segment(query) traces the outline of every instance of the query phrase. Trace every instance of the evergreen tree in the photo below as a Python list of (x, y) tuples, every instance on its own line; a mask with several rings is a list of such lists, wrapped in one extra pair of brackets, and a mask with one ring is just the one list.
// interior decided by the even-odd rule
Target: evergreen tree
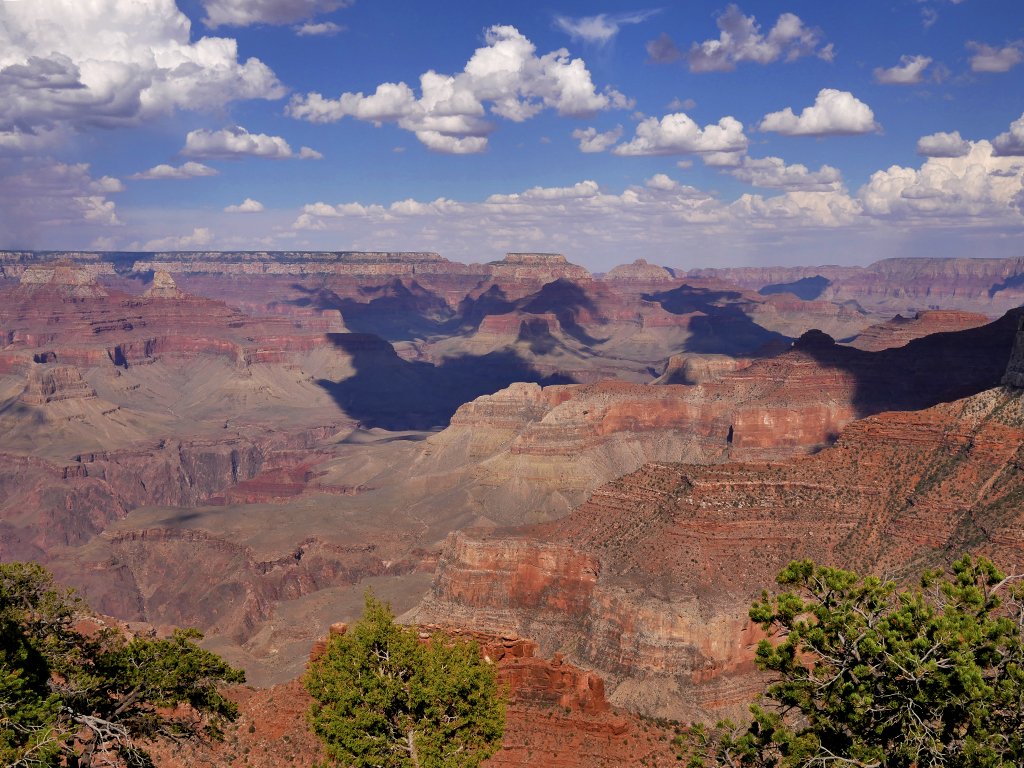
[(138, 740), (165, 737), (182, 744), (222, 738), (221, 725), (237, 716), (237, 707), (218, 691), (219, 684), (244, 682), (244, 673), (231, 667), (215, 655), (198, 647), (193, 641), (203, 638), (197, 630), (178, 631), (168, 640), (129, 639), (113, 628), (101, 628), (87, 635), (75, 629), (78, 620), (92, 615), (87, 606), (70, 590), (57, 586), (48, 572), (36, 563), (0, 564), (0, 760), (4, 766), (91, 768), (98, 765), (144, 768), (153, 764)]
[(362, 617), (349, 634), (332, 635), (326, 653), (311, 666), (305, 683), (314, 700), (307, 718), (334, 761), (357, 768), (472, 768), (499, 750), (505, 723), (505, 698), (499, 692), (494, 667), (481, 660), (477, 643), (453, 640), (437, 632), (428, 643), (420, 644), (416, 630), (396, 625), (389, 605), (378, 602), (368, 591)]
[(690, 732), (691, 765), (739, 766), (901, 768), (989, 768), (1024, 765), (1024, 619), (1021, 590), (988, 560), (965, 557), (953, 565), (951, 578), (938, 571), (926, 571), (915, 588), (898, 589), (896, 583), (817, 565), (808, 560), (792, 563), (776, 577), (781, 585), (794, 588), (773, 598), (764, 592), (749, 614), (774, 640), (762, 640), (757, 651), (757, 665), (776, 674), (776, 680), (767, 687), (764, 705), (752, 705), (753, 723), (741, 728), (726, 720), (713, 729), (696, 726)]

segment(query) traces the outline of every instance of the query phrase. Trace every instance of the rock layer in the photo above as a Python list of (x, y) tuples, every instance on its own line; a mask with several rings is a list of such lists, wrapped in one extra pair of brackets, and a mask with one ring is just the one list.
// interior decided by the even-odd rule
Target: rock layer
[(885, 323), (872, 326), (866, 329), (851, 342), (851, 346), (870, 351), (877, 351), (902, 346), (912, 340), (936, 333), (959, 331), (965, 329), (979, 327), (988, 323), (988, 316), (979, 313), (965, 312), (957, 310), (929, 310), (916, 313), (913, 317), (905, 318), (899, 314)]
[(1024, 257), (1001, 258), (895, 258), (882, 260), (865, 267), (758, 267), (690, 270), (688, 276), (720, 278), (754, 290), (795, 283), (808, 278), (823, 277), (828, 283), (817, 298), (835, 302), (855, 301), (870, 312), (897, 311), (902, 313), (928, 309), (952, 309), (998, 315), (1024, 303)]
[[(595, 491), (590, 499), (564, 520), (518, 531), (463, 531), (448, 538), (431, 594), (417, 612), (418, 619), (535, 636), (544, 654), (568, 647), (608, 679), (612, 703), (667, 717), (714, 719), (722, 714), (739, 715), (762, 683), (751, 665), (758, 635), (745, 616), (748, 605), (790, 560), (809, 557), (824, 564), (912, 577), (924, 568), (950, 563), (965, 551), (986, 555), (1011, 569), (1024, 555), (1018, 497), (1024, 490), (1017, 465), (1024, 446), (1024, 396), (1019, 390), (998, 389), (915, 413), (886, 413), (850, 424), (836, 445), (810, 457), (771, 463), (734, 463), (711, 467), (655, 463)], [(544, 567), (501, 566), (517, 562), (544, 562)], [(586, 572), (572, 564), (588, 562)]]
[[(535, 656), (536, 644), (524, 638), (456, 630), (456, 638), (471, 638), (479, 644), (481, 654), (497, 665), (498, 682), (510, 692), (502, 748), (482, 765), (491, 768), (502, 766), (537, 766), (541, 768), (600, 768), (606, 766), (670, 765), (676, 762), (671, 739), (679, 730), (647, 721), (627, 712), (614, 713), (604, 696), (601, 678), (568, 662), (559, 654), (549, 661)], [(321, 743), (306, 728), (304, 715), (312, 701), (299, 681), (260, 691), (238, 687), (228, 690), (227, 696), (240, 704), (240, 719), (228, 729), (224, 742), (198, 752), (177, 752), (167, 743), (157, 743), (153, 751), (161, 765), (174, 768), (201, 763), (216, 766), (275, 768), (285, 762), (307, 765), (324, 759)], [(424, 641), (441, 628), (435, 625), (421, 625), (418, 629)]]

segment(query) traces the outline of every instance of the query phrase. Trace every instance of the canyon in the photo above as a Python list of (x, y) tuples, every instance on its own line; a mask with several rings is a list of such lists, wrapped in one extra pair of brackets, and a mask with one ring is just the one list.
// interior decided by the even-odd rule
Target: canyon
[[(301, 712), (304, 693), (295, 686), (312, 646), (332, 622), (355, 620), (368, 585), (408, 621), (512, 638), (531, 651), (518, 662), (547, 680), (559, 663), (601, 680), (615, 714), (524, 700), (510, 709), (510, 741), (491, 764), (600, 765), (601, 761), (674, 760), (664, 728), (641, 717), (689, 720), (741, 715), (761, 683), (751, 656), (759, 636), (745, 616), (750, 601), (793, 556), (905, 577), (969, 551), (992, 555), (1009, 567), (1020, 558), (1017, 507), (1024, 344), (1019, 337), (1021, 260), (890, 260), (866, 266), (680, 271), (639, 260), (598, 276), (556, 254), (509, 254), (499, 262), (463, 265), (429, 253), (266, 253), (48, 254), (0, 252), (0, 558), (40, 560), (103, 613), (165, 633), (175, 626), (197, 626), (206, 646), (246, 669), (256, 689), (237, 692), (245, 712)], [(288, 716), (278, 735), (242, 733), (215, 761), (274, 760), (283, 734), (301, 743), (301, 722)], [(608, 732), (622, 726), (636, 736), (620, 751)]]
[(920, 411), (884, 413), (850, 423), (835, 444), (814, 455), (773, 461), (728, 462), (713, 466), (655, 462), (598, 489), (570, 515), (558, 521), (518, 529), (466, 530), (448, 535), (430, 594), (414, 613), (418, 621), (444, 620), (463, 626), (521, 633), (537, 640), (543, 653), (561, 652), (604, 675), (612, 704), (682, 721), (740, 715), (763, 683), (752, 664), (759, 633), (746, 616), (748, 606), (790, 560), (808, 557), (825, 564), (912, 580), (924, 568), (948, 565), (965, 551), (991, 558), (1016, 573), (1024, 560), (1020, 498), (1024, 490), (1019, 458), (1024, 447), (1024, 401), (1019, 388), (1004, 386)]

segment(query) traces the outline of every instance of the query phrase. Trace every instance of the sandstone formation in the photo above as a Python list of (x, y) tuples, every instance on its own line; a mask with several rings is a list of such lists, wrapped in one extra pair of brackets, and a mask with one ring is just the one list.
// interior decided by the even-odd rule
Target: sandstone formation
[(889, 321), (867, 328), (851, 342), (851, 346), (870, 351), (876, 351), (901, 346), (914, 339), (919, 338), (935, 333), (949, 332), (982, 326), (989, 322), (988, 316), (982, 314), (955, 310), (927, 310), (918, 312), (912, 317), (906, 318), (898, 314)]
[(828, 282), (817, 299), (835, 302), (855, 301), (871, 313), (897, 312), (913, 314), (923, 309), (952, 309), (983, 313), (992, 318), (1024, 303), (1024, 257), (1002, 258), (895, 258), (882, 260), (865, 267), (753, 267), (722, 269), (696, 269), (686, 273), (692, 277), (716, 277), (756, 291), (771, 286), (784, 286), (822, 276)]
[(430, 595), (416, 613), (418, 619), (535, 636), (544, 654), (568, 647), (609, 681), (611, 703), (666, 717), (713, 719), (723, 713), (739, 715), (761, 684), (751, 662), (758, 635), (745, 615), (748, 605), (789, 560), (809, 557), (826, 564), (911, 578), (924, 568), (950, 563), (965, 551), (984, 554), (1015, 573), (1024, 555), (1018, 499), (1024, 488), (1017, 465), (1024, 443), (1024, 397), (1019, 389), (998, 388), (922, 411), (883, 414), (852, 423), (835, 445), (813, 456), (781, 462), (733, 463), (708, 467), (669, 463), (651, 464), (594, 492), (589, 500), (564, 520), (517, 531), (465, 531), (449, 536)]
[(154, 275), (152, 286), (143, 293), (143, 297), (150, 298), (181, 299), (188, 295), (178, 288), (170, 274), (163, 270), (157, 270)]
[[(496, 664), (500, 684), (507, 687), (509, 698), (502, 749), (482, 765), (492, 768), (503, 766), (537, 766), (541, 768), (598, 768), (602, 766), (669, 765), (676, 763), (672, 740), (679, 728), (651, 722), (626, 712), (613, 712), (604, 695), (603, 679), (574, 665), (557, 653), (550, 661), (535, 656), (536, 643), (521, 637), (455, 630), (454, 637), (475, 639), (484, 657)], [(240, 719), (228, 730), (225, 742), (198, 752), (176, 752), (170, 745), (159, 743), (154, 750), (160, 764), (169, 768), (203, 763), (215, 766), (274, 768), (286, 762), (307, 765), (325, 758), (321, 745), (306, 727), (305, 716), (311, 701), (300, 681), (296, 681), (261, 691), (236, 686), (227, 695), (240, 704)], [(441, 627), (422, 624), (418, 629), (424, 643)], [(312, 650), (314, 659), (326, 644), (322, 639)]]
[(629, 265), (620, 265), (615, 267), (603, 276), (601, 280), (610, 281), (620, 281), (637, 284), (665, 283), (674, 281), (674, 276), (665, 268), (649, 264), (644, 258), (639, 258)]

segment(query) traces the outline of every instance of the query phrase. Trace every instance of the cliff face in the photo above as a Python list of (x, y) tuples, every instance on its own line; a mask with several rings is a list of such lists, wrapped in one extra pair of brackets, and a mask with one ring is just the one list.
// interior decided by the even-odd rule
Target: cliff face
[(782, 288), (797, 281), (823, 277), (827, 283), (816, 298), (836, 302), (855, 301), (871, 312), (895, 311), (912, 314), (919, 309), (953, 309), (983, 313), (991, 317), (1021, 305), (1024, 300), (1024, 257), (1003, 259), (968, 259), (893, 258), (876, 262), (864, 268), (826, 267), (708, 269), (692, 270), (688, 275), (696, 277), (717, 277), (757, 291), (770, 286)]
[(620, 265), (615, 267), (603, 276), (602, 280), (615, 282), (619, 281), (631, 284), (645, 285), (670, 282), (674, 281), (674, 277), (666, 268), (649, 264), (644, 258), (639, 258), (629, 265)]
[(877, 351), (901, 346), (915, 339), (935, 333), (951, 332), (983, 326), (989, 322), (988, 317), (980, 313), (964, 312), (957, 310), (928, 310), (916, 313), (913, 317), (906, 318), (898, 314), (887, 322), (869, 327), (863, 331), (851, 342), (851, 346), (870, 351)]
[[(723, 713), (738, 715), (761, 684), (750, 662), (758, 636), (745, 616), (748, 605), (790, 560), (809, 557), (821, 563), (912, 578), (924, 568), (950, 562), (967, 550), (1009, 565), (1021, 559), (1020, 510), (1014, 500), (1024, 490), (1017, 466), (1024, 443), (1024, 400), (1019, 390), (998, 389), (915, 413), (887, 413), (852, 423), (835, 445), (811, 457), (771, 463), (711, 465), (652, 464), (599, 489), (567, 519), (516, 532), (461, 531), (448, 539), (431, 593), (417, 612), (417, 618), (533, 635), (544, 653), (569, 648), (607, 678), (612, 703), (668, 717), (713, 719)], [(527, 572), (501, 564), (516, 561), (545, 563), (528, 571), (535, 591), (520, 586)], [(497, 564), (491, 570), (478, 568), (479, 563)], [(588, 562), (587, 572), (574, 564)]]

